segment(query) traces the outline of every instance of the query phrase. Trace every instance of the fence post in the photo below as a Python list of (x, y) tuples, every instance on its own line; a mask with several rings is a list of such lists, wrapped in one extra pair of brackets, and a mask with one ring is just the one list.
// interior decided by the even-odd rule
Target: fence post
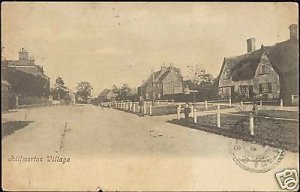
[(205, 108), (207, 111), (208, 107), (207, 100), (205, 100)]
[(177, 119), (180, 120), (180, 114), (181, 110), (181, 106), (180, 103), (177, 109)]
[(159, 99), (157, 102), (157, 105), (159, 105)]
[(262, 108), (263, 103), (261, 99), (260, 102), (260, 108)]
[(191, 112), (193, 118), (194, 116), (194, 108), (192, 104), (191, 106)]
[(249, 129), (250, 127), (250, 133), (253, 137), (254, 133), (254, 120), (253, 113), (250, 112), (249, 122), (250, 120), (249, 125), (250, 125)]
[(152, 113), (152, 104), (150, 104), (149, 107), (149, 114), (151, 117)]
[(133, 103), (133, 112), (135, 112), (135, 103)]
[(197, 109), (194, 109), (193, 112), (194, 122), (196, 125), (197, 121)]
[(232, 105), (232, 101), (230, 97), (229, 99), (229, 106), (231, 109)]
[(292, 98), (291, 99), (292, 104), (294, 104), (294, 95), (291, 95)]
[(174, 103), (174, 99), (172, 99), (172, 103)]
[(146, 104), (143, 105), (143, 111), (145, 115), (146, 113)]
[(283, 99), (280, 99), (280, 109), (283, 109)]
[(218, 103), (217, 108), (217, 127), (220, 128), (221, 127), (220, 116), (220, 107)]

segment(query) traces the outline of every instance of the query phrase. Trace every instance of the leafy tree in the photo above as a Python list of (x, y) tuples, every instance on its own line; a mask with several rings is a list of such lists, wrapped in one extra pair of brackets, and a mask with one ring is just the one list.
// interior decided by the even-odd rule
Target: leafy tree
[(82, 82), (78, 83), (78, 84), (76, 88), (77, 92), (76, 93), (76, 98), (81, 98), (83, 103), (87, 103), (87, 101), (90, 97), (91, 99), (91, 92), (93, 88), (90, 84), (89, 82)]
[(50, 93), (50, 89), (49, 78), (45, 78), (41, 76), (35, 76), (31, 74), (29, 74), (20, 70), (17, 70), (9, 68), (2, 72), (6, 74), (5, 76), (5, 80), (7, 80), (10, 84), (14, 92), (19, 95), (37, 97), (48, 97)]
[(188, 66), (189, 74), (189, 78), (194, 84), (201, 85), (204, 87), (209, 86), (212, 84), (213, 84), (214, 79), (212, 75), (208, 73), (206, 73), (206, 70), (200, 65), (197, 65), (193, 66)]
[(189, 80), (186, 81), (186, 83), (190, 89), (197, 90), (198, 92), (195, 96), (196, 98), (194, 99), (200, 101), (207, 100), (211, 100), (216, 99), (218, 95), (216, 90), (217, 90), (216, 86), (215, 85), (215, 81), (212, 75), (206, 72), (206, 70), (200, 65), (197, 65), (193, 66), (188, 66), (189, 72)]
[(115, 95), (117, 100), (118, 98), (119, 100), (119, 92), (120, 92), (119, 88), (115, 85), (113, 85), (111, 90)]
[(131, 88), (127, 85), (129, 84), (122, 84), (124, 85), (120, 88), (119, 93), (119, 98), (122, 100), (128, 100), (130, 96), (129, 94), (131, 90)]
[(62, 78), (60, 76), (58, 77), (57, 77), (55, 82), (54, 87), (52, 90), (52, 92), (53, 98), (59, 100), (65, 97), (66, 95), (66, 91), (67, 87), (66, 87), (64, 82)]

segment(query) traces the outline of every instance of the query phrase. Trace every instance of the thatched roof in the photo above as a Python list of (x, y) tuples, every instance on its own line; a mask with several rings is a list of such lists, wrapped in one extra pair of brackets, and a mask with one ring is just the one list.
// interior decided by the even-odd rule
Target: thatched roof
[(255, 51), (250, 52), (245, 54), (233, 57), (224, 58), (223, 64), (220, 73), (218, 77), (218, 80), (225, 66), (228, 67), (232, 75), (232, 81), (248, 80), (253, 78), (256, 70), (261, 58), (262, 54), (265, 53), (269, 59), (275, 71), (281, 76), (284, 74), (293, 72), (298, 71), (299, 49), (298, 45), (299, 41), (294, 41), (288, 40), (283, 42), (276, 44), (272, 46), (264, 46), (262, 45), (260, 49)]
[(105, 89), (101, 91), (101, 93), (97, 96), (100, 97), (106, 97), (109, 93), (111, 90), (109, 89)]

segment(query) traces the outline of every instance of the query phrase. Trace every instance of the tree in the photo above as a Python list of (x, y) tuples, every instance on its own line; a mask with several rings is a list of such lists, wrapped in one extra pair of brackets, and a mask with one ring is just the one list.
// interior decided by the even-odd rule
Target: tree
[(49, 84), (49, 80), (48, 78), (44, 78), (40, 76), (35, 76), (31, 74), (26, 73), (20, 70), (17, 70), (9, 68), (4, 71), (5, 75), (6, 75), (4, 79), (8, 81), (16, 94), (20, 95), (36, 97), (48, 97), (49, 95), (50, 89)]
[(118, 87), (115, 85), (113, 85), (111, 90), (114, 94), (116, 99), (119, 99), (119, 91), (120, 91)]
[(212, 75), (206, 72), (206, 70), (200, 65), (197, 65), (193, 66), (188, 66), (189, 74), (189, 79), (191, 79), (185, 82), (189, 82), (188, 84), (190, 89), (198, 90), (197, 96), (197, 100), (201, 101), (204, 100), (215, 99), (217, 96), (216, 88), (214, 85), (215, 81)]
[(91, 99), (91, 92), (93, 88), (90, 84), (89, 82), (81, 82), (77, 84), (76, 91), (77, 89), (76, 96), (77, 98), (81, 98), (83, 103), (87, 103), (87, 101), (90, 97)]
[(130, 96), (129, 94), (131, 90), (131, 88), (127, 85), (129, 84), (122, 84), (124, 85), (120, 88), (119, 93), (119, 98), (122, 100), (128, 100)]
[(212, 75), (208, 73), (206, 73), (206, 71), (202, 66), (198, 64), (199, 65), (191, 66), (187, 66), (188, 68), (189, 75), (189, 79), (195, 84), (200, 85), (202, 84), (204, 86), (209, 86), (214, 83), (213, 82), (214, 80)]
[(59, 100), (65, 97), (66, 93), (66, 89), (67, 89), (63, 80), (60, 76), (58, 77), (57, 77), (55, 82), (54, 87), (52, 90), (52, 92), (53, 98)]

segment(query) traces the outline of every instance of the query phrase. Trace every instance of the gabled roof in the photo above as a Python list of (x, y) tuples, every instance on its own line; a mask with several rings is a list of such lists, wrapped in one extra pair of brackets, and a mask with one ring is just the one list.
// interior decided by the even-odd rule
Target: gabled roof
[(177, 68), (171, 66), (169, 67), (164, 67), (160, 70), (152, 73), (148, 78), (141, 86), (141, 87), (146, 86), (153, 83), (151, 82), (153, 81), (155, 83), (159, 83), (163, 81), (168, 74), (173, 70), (174, 70), (179, 77), (182, 78), (182, 76), (180, 74), (180, 70), (181, 69)]
[(98, 96), (99, 97), (105, 97), (109, 94), (110, 90), (111, 89), (107, 89), (107, 88), (103, 90), (102, 91)]
[(221, 70), (217, 79), (220, 79), (221, 74), (225, 66), (228, 67), (232, 75), (232, 81), (248, 80), (253, 78), (256, 70), (261, 58), (262, 54), (265, 53), (269, 59), (271, 64), (276, 72), (281, 76), (286, 73), (291, 72), (298, 72), (299, 49), (298, 45), (299, 41), (294, 41), (288, 40), (283, 42), (276, 44), (272, 46), (264, 46), (262, 45), (260, 49), (255, 51), (250, 52), (245, 54), (233, 57), (225, 58), (224, 59)]
[(291, 72), (298, 72), (299, 52), (299, 40), (295, 41), (291, 40), (289, 40), (276, 44), (272, 46), (268, 46), (264, 47), (268, 56), (272, 63), (272, 65), (278, 74), (281, 75)]
[(231, 69), (230, 69), (232, 76), (232, 80), (234, 81), (247, 80), (251, 79), (255, 76), (255, 72), (259, 63), (260, 63), (261, 57), (263, 53), (264, 50), (261, 48), (260, 50), (254, 51), (251, 52), (243, 55), (231, 58), (229, 58), (225, 61), (228, 63), (230, 63)]

